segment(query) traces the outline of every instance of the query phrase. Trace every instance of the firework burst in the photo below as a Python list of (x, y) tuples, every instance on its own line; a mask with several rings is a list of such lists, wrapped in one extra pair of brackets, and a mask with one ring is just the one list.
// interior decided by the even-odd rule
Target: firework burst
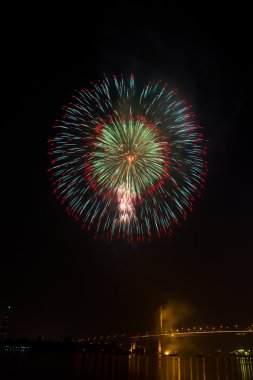
[(162, 82), (150, 83), (139, 91), (135, 86), (133, 74), (127, 82), (122, 78), (106, 78), (92, 85), (92, 89), (79, 91), (68, 106), (64, 108), (64, 115), (54, 126), (58, 131), (53, 139), (49, 139), (50, 149), (49, 154), (54, 156), (50, 166), (51, 178), (56, 196), (66, 207), (66, 211), (94, 232), (95, 236), (123, 238), (130, 240), (140, 240), (165, 233), (171, 234), (172, 227), (186, 217), (187, 211), (192, 209), (192, 204), (196, 195), (200, 195), (207, 169), (204, 157), (206, 150), (201, 127), (196, 124), (194, 115), (184, 101), (178, 98), (176, 91)]

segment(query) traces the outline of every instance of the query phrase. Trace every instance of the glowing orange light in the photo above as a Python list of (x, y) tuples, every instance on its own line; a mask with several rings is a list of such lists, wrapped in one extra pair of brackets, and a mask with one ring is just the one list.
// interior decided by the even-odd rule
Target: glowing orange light
[(131, 162), (135, 160), (135, 156), (133, 155), (127, 155), (126, 158), (129, 164), (133, 163)]

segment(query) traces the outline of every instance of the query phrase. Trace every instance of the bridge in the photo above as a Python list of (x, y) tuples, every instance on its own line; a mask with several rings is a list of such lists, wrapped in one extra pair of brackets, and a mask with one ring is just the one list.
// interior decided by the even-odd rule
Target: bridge
[(232, 327), (222, 325), (218, 327), (213, 326), (204, 328), (200, 327), (199, 328), (195, 327), (191, 328), (183, 329), (176, 328), (168, 330), (164, 330), (163, 325), (163, 310), (161, 305), (159, 319), (160, 326), (159, 331), (153, 332), (155, 333), (148, 332), (144, 334), (139, 334), (130, 337), (131, 341), (131, 347), (130, 351), (135, 352), (137, 345), (137, 341), (146, 341), (154, 339), (158, 341), (158, 353), (160, 354), (163, 352), (162, 347), (167, 340), (172, 344), (174, 339), (179, 338), (189, 338), (205, 336), (214, 336), (221, 335), (226, 336), (233, 335), (238, 336), (253, 335), (253, 324), (246, 328), (239, 328), (237, 324)]
[(157, 353), (160, 354), (164, 353), (169, 354), (171, 350), (164, 350), (164, 346), (173, 346), (173, 341), (175, 342), (177, 338), (185, 338), (189, 337), (189, 338), (205, 336), (216, 336), (221, 335), (226, 336), (233, 335), (238, 336), (253, 335), (253, 329), (228, 329), (224, 330), (206, 330), (194, 331), (175, 332), (163, 333), (163, 332), (151, 334), (141, 334), (131, 337), (131, 346), (130, 351), (134, 353), (137, 351), (137, 347), (138, 342), (142, 341), (144, 343), (142, 348), (145, 353), (146, 347), (149, 340), (157, 340)]
[(160, 333), (148, 334), (132, 336), (131, 339), (147, 338), (162, 337), (185, 337), (190, 336), (188, 337), (210, 334), (208, 335), (221, 334), (231, 334), (240, 335), (253, 334), (253, 330), (243, 329), (245, 330), (220, 330), (196, 331), (184, 332), (164, 333)]

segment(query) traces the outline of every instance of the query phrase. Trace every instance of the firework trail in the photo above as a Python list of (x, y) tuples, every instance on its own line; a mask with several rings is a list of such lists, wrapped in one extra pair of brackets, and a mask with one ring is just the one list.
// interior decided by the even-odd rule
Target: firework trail
[(153, 235), (170, 234), (173, 226), (186, 218), (188, 210), (192, 211), (192, 204), (196, 196), (200, 196), (208, 166), (205, 160), (206, 149), (201, 127), (196, 124), (194, 115), (184, 101), (178, 98), (176, 90), (170, 88), (162, 82), (150, 83), (140, 90), (136, 88), (133, 74), (128, 81), (118, 77), (109, 78), (105, 76), (103, 80), (92, 84), (91, 90), (80, 90), (64, 110), (64, 114), (54, 127), (57, 131), (55, 137), (49, 140), (50, 148), (49, 154), (53, 156), (50, 167), (51, 179), (56, 197), (65, 205), (68, 214), (72, 215), (85, 226), (94, 231), (95, 236), (111, 238), (126, 238), (130, 240), (145, 240)]

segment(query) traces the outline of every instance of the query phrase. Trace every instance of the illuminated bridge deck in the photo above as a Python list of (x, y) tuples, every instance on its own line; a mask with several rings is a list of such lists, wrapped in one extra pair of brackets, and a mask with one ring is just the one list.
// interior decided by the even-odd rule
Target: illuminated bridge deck
[(162, 337), (191, 337), (205, 335), (226, 334), (245, 335), (252, 334), (253, 336), (253, 330), (211, 330), (207, 331), (203, 330), (204, 331), (197, 331), (177, 332), (164, 333), (148, 334), (132, 336), (131, 339), (149, 338)]

